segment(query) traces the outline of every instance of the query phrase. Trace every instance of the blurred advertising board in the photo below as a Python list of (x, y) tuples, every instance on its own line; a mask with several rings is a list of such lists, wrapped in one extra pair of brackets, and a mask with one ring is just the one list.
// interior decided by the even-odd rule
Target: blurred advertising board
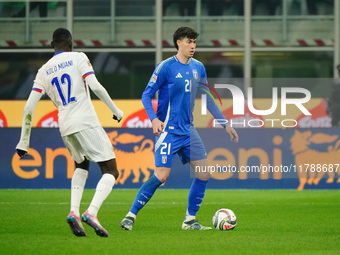
[[(233, 115), (233, 99), (222, 99), (222, 105), (218, 106), (226, 118), (233, 123), (235, 128), (252, 127), (256, 126), (263, 128), (283, 128), (292, 125), (292, 120), (297, 121), (294, 127), (309, 128), (331, 127), (331, 119), (328, 114), (325, 99), (321, 98), (313, 98), (303, 105), (312, 115), (308, 116), (303, 115), (300, 110), (292, 105), (287, 105), (287, 114), (282, 117), (280, 106), (280, 99), (277, 109), (271, 114), (265, 116), (261, 115), (256, 115), (249, 110), (247, 105), (244, 106), (244, 115)], [(112, 120), (112, 114), (108, 108), (99, 100), (93, 100), (93, 104), (96, 110), (99, 119), (103, 127), (110, 128), (116, 127), (131, 128), (147, 128), (152, 126), (143, 107), (141, 100), (114, 100), (115, 104), (124, 111), (124, 118), (119, 124)], [(0, 127), (21, 127), (23, 111), (25, 105), (25, 101), (5, 101), (0, 101)], [(58, 127), (58, 122), (57, 111), (51, 100), (41, 100), (38, 104), (32, 122), (32, 127)], [(208, 127), (212, 127), (213, 117), (209, 114), (203, 116), (200, 113), (200, 107), (201, 99), (195, 100), (194, 121), (195, 126), (201, 128)], [(272, 99), (253, 99), (254, 108), (259, 109), (267, 109), (271, 107)], [(153, 99), (153, 104), (155, 111), (157, 108), (157, 101)]]
[[(222, 128), (199, 128), (198, 131), (202, 139), (207, 152), (208, 168), (212, 175), (207, 188), (230, 189), (319, 189), (340, 189), (340, 183), (340, 147), (339, 128), (285, 129), (275, 128), (246, 128), (237, 130), (241, 141), (236, 144), (231, 142), (228, 134)], [(69, 188), (74, 169), (74, 164), (63, 143), (57, 128), (32, 128), (29, 155), (21, 159), (14, 151), (20, 135), (20, 128), (3, 128), (0, 132), (0, 188)], [(154, 168), (154, 136), (150, 128), (105, 128), (110, 139), (116, 155), (118, 168), (120, 175), (114, 188), (137, 188), (153, 174)], [(172, 165), (170, 177), (162, 188), (189, 188), (195, 172), (208, 170), (202, 168), (190, 169), (189, 164), (183, 165), (177, 155)], [(89, 177), (85, 188), (95, 188), (101, 174), (97, 164), (91, 162)]]

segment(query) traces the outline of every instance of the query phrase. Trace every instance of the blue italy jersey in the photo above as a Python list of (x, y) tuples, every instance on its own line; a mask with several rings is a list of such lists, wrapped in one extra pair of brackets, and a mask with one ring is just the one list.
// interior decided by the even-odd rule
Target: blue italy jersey
[[(150, 120), (157, 118), (163, 122), (165, 126), (165, 131), (171, 133), (181, 135), (186, 135), (190, 134), (190, 126), (193, 125), (193, 118), (192, 113), (196, 94), (201, 82), (206, 83), (206, 72), (202, 63), (193, 58), (190, 60), (189, 64), (184, 64), (179, 61), (175, 55), (165, 60), (158, 64), (144, 92), (143, 91), (142, 101)], [(152, 108), (151, 99), (158, 89), (158, 106), (156, 114), (154, 112)], [(217, 114), (219, 118), (225, 119), (218, 108), (213, 110), (213, 115)], [(212, 113), (211, 109), (208, 98), (207, 108)]]

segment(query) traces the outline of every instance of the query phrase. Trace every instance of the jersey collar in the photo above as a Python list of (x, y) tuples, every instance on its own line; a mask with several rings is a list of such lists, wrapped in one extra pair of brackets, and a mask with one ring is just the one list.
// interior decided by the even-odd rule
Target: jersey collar
[(59, 54), (64, 53), (64, 51), (59, 51), (61, 52), (57, 52), (52, 56), (55, 56)]
[(184, 65), (189, 65), (191, 61), (191, 57), (189, 63), (188, 64), (184, 64), (181, 62), (179, 60), (176, 55), (174, 55), (174, 59), (178, 62)]

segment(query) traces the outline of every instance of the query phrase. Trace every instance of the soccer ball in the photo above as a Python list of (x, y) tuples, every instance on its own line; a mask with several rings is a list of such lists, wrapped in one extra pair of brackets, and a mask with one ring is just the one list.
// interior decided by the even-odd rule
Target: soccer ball
[(236, 216), (232, 210), (228, 209), (219, 209), (214, 215), (212, 218), (212, 220), (214, 227), (218, 230), (230, 230), (234, 229), (237, 223), (237, 219)]

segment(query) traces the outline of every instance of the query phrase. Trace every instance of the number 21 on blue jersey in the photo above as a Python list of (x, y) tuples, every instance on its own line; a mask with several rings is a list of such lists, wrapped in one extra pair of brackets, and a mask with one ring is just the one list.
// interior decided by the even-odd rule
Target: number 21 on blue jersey
[(160, 154), (170, 155), (171, 153), (171, 143), (168, 143), (168, 144), (164, 142), (161, 144), (161, 149)]
[(191, 90), (191, 80), (187, 79), (185, 81), (185, 92), (190, 92)]

